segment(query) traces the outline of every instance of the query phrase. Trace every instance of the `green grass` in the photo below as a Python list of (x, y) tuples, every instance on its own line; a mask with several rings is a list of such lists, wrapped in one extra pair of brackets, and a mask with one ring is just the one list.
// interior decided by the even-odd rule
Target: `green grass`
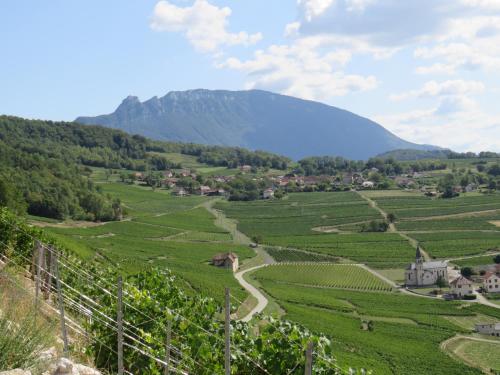
[(459, 359), (483, 369), (486, 373), (490, 373), (492, 370), (498, 373), (500, 370), (500, 343), (482, 342), (465, 338), (461, 338), (453, 341), (447, 348), (450, 353)]
[(311, 264), (304, 263), (300, 264), (292, 264), (272, 265), (264, 268), (255, 273), (254, 277), (260, 281), (265, 280), (270, 280), (292, 285), (296, 284), (301, 285), (321, 286), (330, 288), (349, 289), (379, 291), (391, 291), (391, 286), (359, 266), (352, 265), (330, 264)]
[(492, 255), (484, 255), (486, 256), (482, 256), (465, 259), (457, 260), (453, 260), (452, 263), (457, 265), (461, 267), (465, 267), (467, 266), (472, 267), (477, 266), (490, 265), (494, 264), (494, 256)]

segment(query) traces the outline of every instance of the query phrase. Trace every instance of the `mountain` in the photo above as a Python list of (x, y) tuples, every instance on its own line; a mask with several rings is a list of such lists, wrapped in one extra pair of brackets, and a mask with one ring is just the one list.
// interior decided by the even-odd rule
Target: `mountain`
[(154, 139), (217, 145), (234, 146), (270, 151), (297, 159), (315, 155), (333, 155), (353, 159), (365, 159), (387, 151), (398, 149), (416, 149), (420, 150), (437, 149), (433, 146), (410, 143), (396, 136), (375, 122), (342, 109), (320, 103), (258, 90), (242, 91), (231, 91), (199, 89), (179, 92), (171, 92), (160, 98), (154, 97), (142, 103), (136, 96), (128, 96), (113, 113), (94, 117), (78, 117), (75, 121), (79, 123), (101, 125), (143, 135)]

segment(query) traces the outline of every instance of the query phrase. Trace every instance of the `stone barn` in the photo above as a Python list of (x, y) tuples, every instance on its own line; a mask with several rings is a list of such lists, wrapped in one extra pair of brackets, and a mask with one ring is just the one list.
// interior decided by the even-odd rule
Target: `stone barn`
[(235, 253), (231, 252), (227, 253), (222, 253), (215, 255), (212, 259), (212, 265), (219, 267), (224, 268), (232, 269), (233, 273), (237, 271), (239, 267), (238, 257)]

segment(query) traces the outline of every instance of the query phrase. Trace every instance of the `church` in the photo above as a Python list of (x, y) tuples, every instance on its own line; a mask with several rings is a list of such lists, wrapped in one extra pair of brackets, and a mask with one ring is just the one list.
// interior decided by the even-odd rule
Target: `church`
[(448, 284), (447, 265), (447, 261), (439, 261), (425, 262), (419, 247), (417, 245), (415, 263), (410, 264), (405, 271), (405, 282), (406, 286), (410, 286), (419, 287), (435, 285), (440, 277)]

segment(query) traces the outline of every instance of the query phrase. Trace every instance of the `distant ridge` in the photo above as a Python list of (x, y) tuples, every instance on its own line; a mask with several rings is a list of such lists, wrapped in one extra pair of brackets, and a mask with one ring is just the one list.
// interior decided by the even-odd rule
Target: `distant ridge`
[(142, 103), (136, 96), (128, 96), (113, 113), (94, 117), (78, 117), (75, 121), (80, 123), (101, 125), (143, 135), (154, 139), (231, 146), (237, 146), (274, 152), (297, 159), (317, 155), (328, 155), (341, 156), (351, 159), (365, 159), (391, 150), (402, 149), (433, 150), (439, 147), (411, 143), (401, 139), (373, 121), (344, 110), (320, 103), (259, 90), (241, 91), (233, 91), (196, 89), (187, 91), (171, 92), (160, 98), (154, 97)]

